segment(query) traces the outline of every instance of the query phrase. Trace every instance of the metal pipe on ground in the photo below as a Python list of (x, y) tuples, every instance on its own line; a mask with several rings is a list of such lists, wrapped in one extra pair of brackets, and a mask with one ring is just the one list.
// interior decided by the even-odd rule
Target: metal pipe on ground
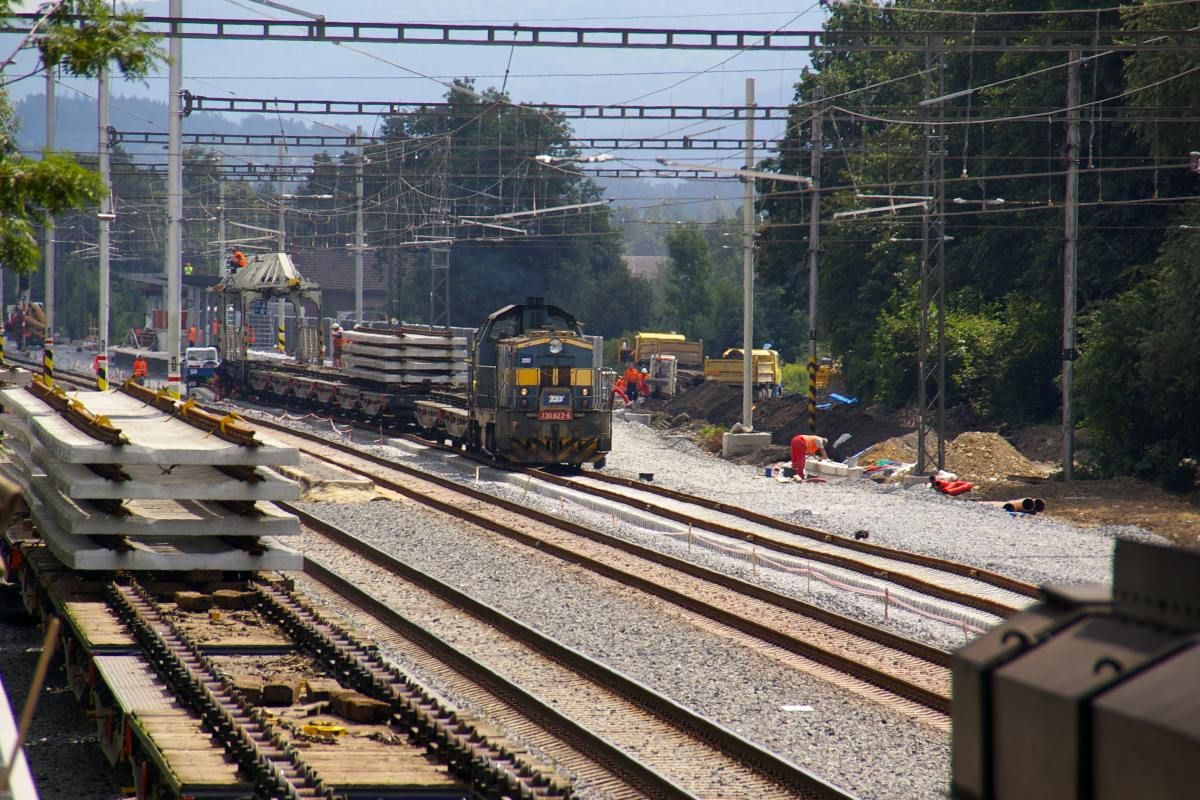
[(1004, 511), (1018, 513), (1035, 513), (1036, 504), (1033, 498), (1017, 498), (1009, 500), (983, 501), (984, 504), (1002, 508)]

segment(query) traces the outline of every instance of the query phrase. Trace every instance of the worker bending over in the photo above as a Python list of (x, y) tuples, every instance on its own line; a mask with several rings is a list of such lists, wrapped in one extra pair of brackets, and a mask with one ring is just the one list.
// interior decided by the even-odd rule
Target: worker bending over
[(790, 445), (792, 467), (796, 475), (803, 479), (807, 456), (818, 455), (825, 460), (829, 458), (825, 448), (827, 443), (827, 438), (814, 435), (799, 434), (792, 438)]

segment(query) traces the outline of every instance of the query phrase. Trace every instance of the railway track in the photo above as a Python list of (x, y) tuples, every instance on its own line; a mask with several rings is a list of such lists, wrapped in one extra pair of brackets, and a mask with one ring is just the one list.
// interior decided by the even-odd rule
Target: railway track
[[(610, 786), (617, 781), (629, 784), (641, 797), (849, 798), (846, 793), (637, 682), (569, 648), (325, 522), (300, 511), (306, 530), (306, 571), (342, 597), (366, 606), (392, 629), (392, 635), (414, 640), (433, 660), (432, 668), (442, 670), (449, 664), (467, 678), (502, 685), (506, 705), (534, 718), (535, 723), (561, 735), (576, 752), (583, 751), (592, 763), (582, 768), (590, 781)], [(413, 609), (443, 632), (430, 631), (398, 617), (393, 608)], [(337, 563), (354, 562), (354, 579), (339, 574)], [(360, 587), (371, 586), (369, 597)]]
[(282, 428), (274, 430), (273, 436), (307, 454), (368, 478), (380, 486), (452, 516), (661, 599), (737, 633), (748, 647), (760, 647), (764, 642), (782, 651), (789, 663), (876, 699), (902, 706), (904, 711), (944, 726), (949, 709), (949, 654), (924, 644), (593, 529), (385, 459)]
[(1037, 587), (1001, 574), (944, 559), (889, 548), (836, 535), (721, 502), (649, 483), (596, 472), (566, 477), (544, 469), (530, 472), (543, 481), (629, 506), (643, 512), (739, 540), (786, 555), (815, 560), (894, 583), (925, 594), (1002, 617), (1009, 617), (1039, 595)]
[[(507, 467), (417, 434), (399, 434), (396, 438), (446, 452), (488, 466), (523, 473), (559, 487), (628, 506), (635, 510), (743, 542), (752, 542), (756, 548), (791, 558), (820, 563), (874, 580), (895, 584), (925, 596), (1007, 619), (1039, 595), (1035, 585), (971, 565), (851, 539), (717, 501), (652, 484), (593, 471), (564, 475), (549, 469)], [(348, 453), (362, 453), (356, 447), (329, 440), (327, 444)], [(342, 421), (378, 435), (381, 431), (348, 418)], [(290, 432), (297, 430), (257, 417), (256, 422)]]

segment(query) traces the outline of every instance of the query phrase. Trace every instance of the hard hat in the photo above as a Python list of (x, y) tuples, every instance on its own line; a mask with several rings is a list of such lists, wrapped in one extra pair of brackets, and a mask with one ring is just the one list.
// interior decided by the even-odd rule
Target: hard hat
[(648, 369), (646, 368), (642, 368), (641, 371), (642, 374), (648, 374)]

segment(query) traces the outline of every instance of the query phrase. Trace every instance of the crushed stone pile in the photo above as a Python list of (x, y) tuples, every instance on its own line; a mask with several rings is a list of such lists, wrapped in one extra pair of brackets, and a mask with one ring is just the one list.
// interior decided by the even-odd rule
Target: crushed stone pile
[[(967, 431), (946, 444), (946, 469), (963, 479), (975, 483), (994, 483), (1013, 477), (1043, 478), (1048, 476), (1047, 468), (1028, 459), (999, 434), (989, 432)], [(910, 433), (883, 441), (867, 450), (859, 459), (859, 465), (873, 464), (880, 459), (909, 463), (916, 461), (916, 433)], [(927, 439), (928, 453), (936, 455), (936, 439)]]

